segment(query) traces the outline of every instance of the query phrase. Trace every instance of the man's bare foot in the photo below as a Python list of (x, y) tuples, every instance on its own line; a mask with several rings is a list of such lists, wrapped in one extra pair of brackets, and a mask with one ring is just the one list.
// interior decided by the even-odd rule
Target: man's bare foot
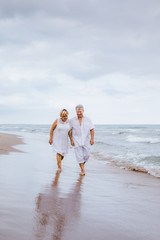
[(84, 176), (85, 175), (85, 171), (82, 171), (80, 174), (80, 176)]

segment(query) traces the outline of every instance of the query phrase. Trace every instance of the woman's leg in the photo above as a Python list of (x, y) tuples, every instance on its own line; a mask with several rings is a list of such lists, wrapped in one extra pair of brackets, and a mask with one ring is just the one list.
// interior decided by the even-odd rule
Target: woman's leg
[(58, 170), (61, 171), (61, 161), (63, 158), (63, 156), (61, 154), (57, 153), (57, 162)]

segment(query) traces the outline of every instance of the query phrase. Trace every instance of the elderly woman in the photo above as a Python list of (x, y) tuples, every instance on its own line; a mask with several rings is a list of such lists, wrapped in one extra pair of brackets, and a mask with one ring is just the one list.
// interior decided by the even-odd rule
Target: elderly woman
[(68, 119), (68, 111), (65, 109), (63, 109), (60, 113), (60, 118), (55, 120), (51, 127), (50, 134), (50, 138), (49, 143), (53, 145), (53, 148), (57, 154), (57, 159), (58, 171), (61, 171), (61, 161), (68, 152), (68, 133), (70, 129), (70, 127)]

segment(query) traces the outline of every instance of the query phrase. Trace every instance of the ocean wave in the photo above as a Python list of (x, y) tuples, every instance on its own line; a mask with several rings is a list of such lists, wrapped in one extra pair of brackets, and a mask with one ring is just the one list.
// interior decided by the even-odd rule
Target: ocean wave
[(160, 139), (156, 138), (141, 137), (129, 135), (128, 137), (127, 135), (127, 141), (130, 142), (146, 143), (155, 144), (156, 143), (160, 143)]
[(125, 131), (119, 131), (117, 132), (112, 132), (112, 135), (120, 135), (128, 133)]
[(141, 158), (141, 162), (140, 159), (135, 159), (135, 158), (131, 160), (127, 159), (126, 155), (125, 157), (120, 156), (122, 155), (118, 156), (112, 157), (108, 155), (108, 156), (98, 152), (92, 152), (92, 157), (101, 162), (107, 164), (111, 166), (113, 166), (126, 170), (144, 173), (149, 174), (155, 177), (160, 178), (160, 166), (158, 163), (156, 166), (154, 161), (153, 163), (153, 159), (156, 159), (157, 163), (159, 160), (159, 156), (154, 156), (146, 157), (142, 155)]
[(143, 167), (139, 166), (125, 165), (125, 168), (124, 166), (121, 168), (126, 169), (132, 171), (134, 171), (144, 173), (148, 173), (148, 171)]
[(138, 133), (142, 131), (142, 129), (135, 129), (130, 128), (126, 129), (121, 129), (117, 131), (117, 129), (112, 132), (112, 135), (120, 135), (132, 133)]
[(141, 159), (141, 161), (145, 163), (148, 163), (153, 164), (157, 166), (160, 166), (160, 156), (147, 156)]
[(160, 178), (160, 168), (159, 168), (152, 167), (148, 169), (148, 173), (153, 176), (159, 178)]
[(104, 155), (96, 151), (97, 152), (93, 151), (95, 152), (91, 152), (91, 156), (96, 159), (100, 161), (106, 162), (110, 162), (112, 158), (108, 157), (104, 157)]
[(95, 139), (95, 144), (102, 145), (110, 146), (111, 145), (102, 141), (96, 140)]
[(160, 168), (150, 167), (136, 166), (130, 165), (126, 165), (120, 168), (125, 169), (130, 171), (134, 171), (138, 172), (145, 173), (149, 174), (157, 178), (160, 178)]

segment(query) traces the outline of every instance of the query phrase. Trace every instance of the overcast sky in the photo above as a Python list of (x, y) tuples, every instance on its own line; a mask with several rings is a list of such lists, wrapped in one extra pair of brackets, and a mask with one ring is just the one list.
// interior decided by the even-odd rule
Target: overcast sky
[(52, 123), (58, 116), (62, 108), (68, 108), (70, 118), (76, 114), (74, 108), (76, 104), (82, 103), (85, 108), (85, 114), (89, 116), (95, 124), (122, 124), (129, 123), (160, 124), (160, 0), (154, 0), (33, 0), (0, 0), (0, 123)]

